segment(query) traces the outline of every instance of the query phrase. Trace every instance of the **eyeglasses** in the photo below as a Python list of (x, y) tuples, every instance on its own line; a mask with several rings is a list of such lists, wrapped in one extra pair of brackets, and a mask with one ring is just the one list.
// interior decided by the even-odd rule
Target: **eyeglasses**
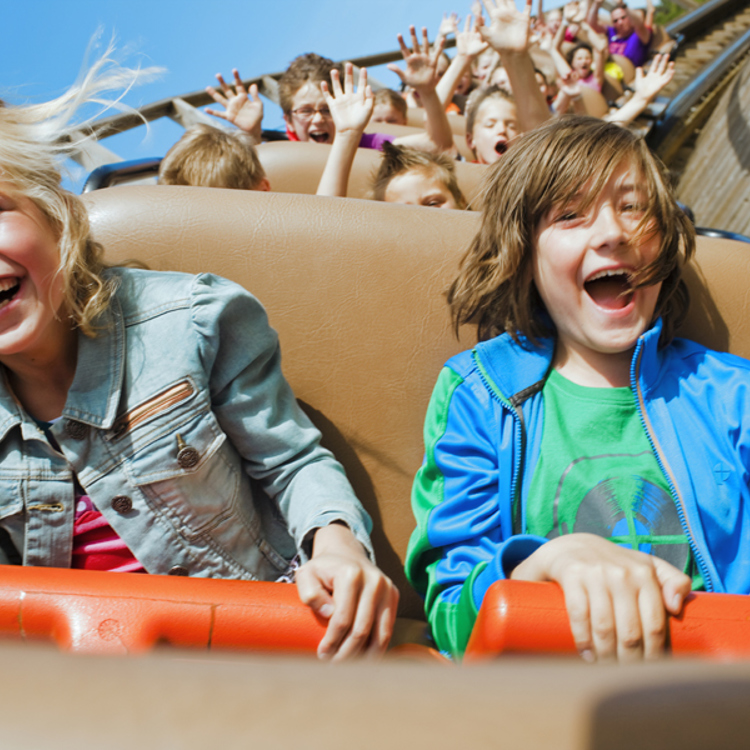
[(309, 106), (291, 110), (292, 114), (297, 116), (302, 121), (312, 120), (316, 114), (320, 114), (325, 119), (331, 119), (331, 113), (329, 107), (323, 107), (316, 109)]

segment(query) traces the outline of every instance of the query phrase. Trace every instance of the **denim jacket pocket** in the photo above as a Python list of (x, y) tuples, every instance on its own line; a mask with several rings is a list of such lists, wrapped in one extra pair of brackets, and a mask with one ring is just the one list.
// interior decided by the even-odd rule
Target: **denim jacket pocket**
[[(139, 488), (152, 512), (165, 518), (181, 537), (203, 557), (204, 568), (222, 576), (250, 577), (273, 581), (288, 567), (288, 559), (264, 540), (261, 522), (255, 507), (250, 481), (242, 466), (242, 459), (228, 439), (210, 408), (198, 397), (183, 405), (161, 412), (153, 410), (148, 419), (131, 421), (128, 442), (135, 448), (123, 465), (130, 483)], [(213, 568), (208, 559), (220, 558), (228, 568)]]

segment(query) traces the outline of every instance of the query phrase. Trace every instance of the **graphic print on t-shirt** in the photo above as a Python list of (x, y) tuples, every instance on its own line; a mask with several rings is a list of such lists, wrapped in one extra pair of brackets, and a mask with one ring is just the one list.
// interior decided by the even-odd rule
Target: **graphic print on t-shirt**
[[(547, 538), (575, 532), (593, 533), (621, 545), (660, 557), (681, 570), (685, 569), (689, 548), (673, 499), (665, 489), (643, 478), (637, 471), (643, 464), (654, 461), (650, 450), (635, 454), (605, 454), (598, 456), (583, 456), (571, 462), (562, 474), (554, 498), (553, 527)], [(613, 473), (617, 466), (624, 469), (623, 473)]]

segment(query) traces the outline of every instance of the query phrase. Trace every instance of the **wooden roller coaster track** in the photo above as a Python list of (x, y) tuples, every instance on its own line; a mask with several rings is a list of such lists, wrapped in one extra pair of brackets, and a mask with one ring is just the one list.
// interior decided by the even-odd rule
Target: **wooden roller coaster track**
[[(684, 146), (705, 121), (750, 49), (750, 8), (746, 0), (711, 0), (667, 27), (666, 32), (677, 41), (673, 54), (677, 72), (672, 83), (646, 114), (644, 130), (648, 131), (648, 142), (669, 166), (677, 162), (678, 153), (684, 162)], [(99, 119), (88, 126), (96, 138), (71, 154), (72, 158), (90, 170), (105, 164), (121, 161), (118, 156), (102, 145), (101, 141), (108, 137), (166, 117), (186, 127), (202, 122), (216, 124), (216, 120), (198, 109), (212, 101), (204, 89), (150, 103), (134, 111)], [(247, 85), (255, 83), (263, 96), (278, 104), (278, 80), (282, 73), (277, 71), (249, 78), (243, 82)], [(373, 67), (401, 59), (400, 50), (352, 59), (355, 67)], [(264, 131), (264, 138), (271, 140), (284, 136), (276, 131)], [(371, 78), (371, 82), (376, 89), (380, 85)]]

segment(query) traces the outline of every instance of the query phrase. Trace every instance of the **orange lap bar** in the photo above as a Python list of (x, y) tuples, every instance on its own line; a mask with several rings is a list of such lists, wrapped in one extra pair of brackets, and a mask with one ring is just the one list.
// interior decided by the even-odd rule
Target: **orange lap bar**
[(164, 576), (6, 565), (0, 567), (0, 636), (29, 640), (52, 639), (62, 650), (103, 654), (130, 654), (144, 652), (161, 642), (180, 647), (242, 649), (295, 653), (315, 653), (327, 625), (299, 600), (296, 586), (290, 584)]
[[(572, 654), (577, 653), (569, 625), (562, 591), (557, 584), (516, 581), (498, 581), (489, 588), (481, 608), (465, 653), (465, 661), (488, 659), (504, 653)], [(721, 659), (750, 657), (750, 596), (707, 593), (693, 593), (688, 597), (680, 617), (669, 617), (669, 637), (672, 654), (682, 656), (707, 656)]]

